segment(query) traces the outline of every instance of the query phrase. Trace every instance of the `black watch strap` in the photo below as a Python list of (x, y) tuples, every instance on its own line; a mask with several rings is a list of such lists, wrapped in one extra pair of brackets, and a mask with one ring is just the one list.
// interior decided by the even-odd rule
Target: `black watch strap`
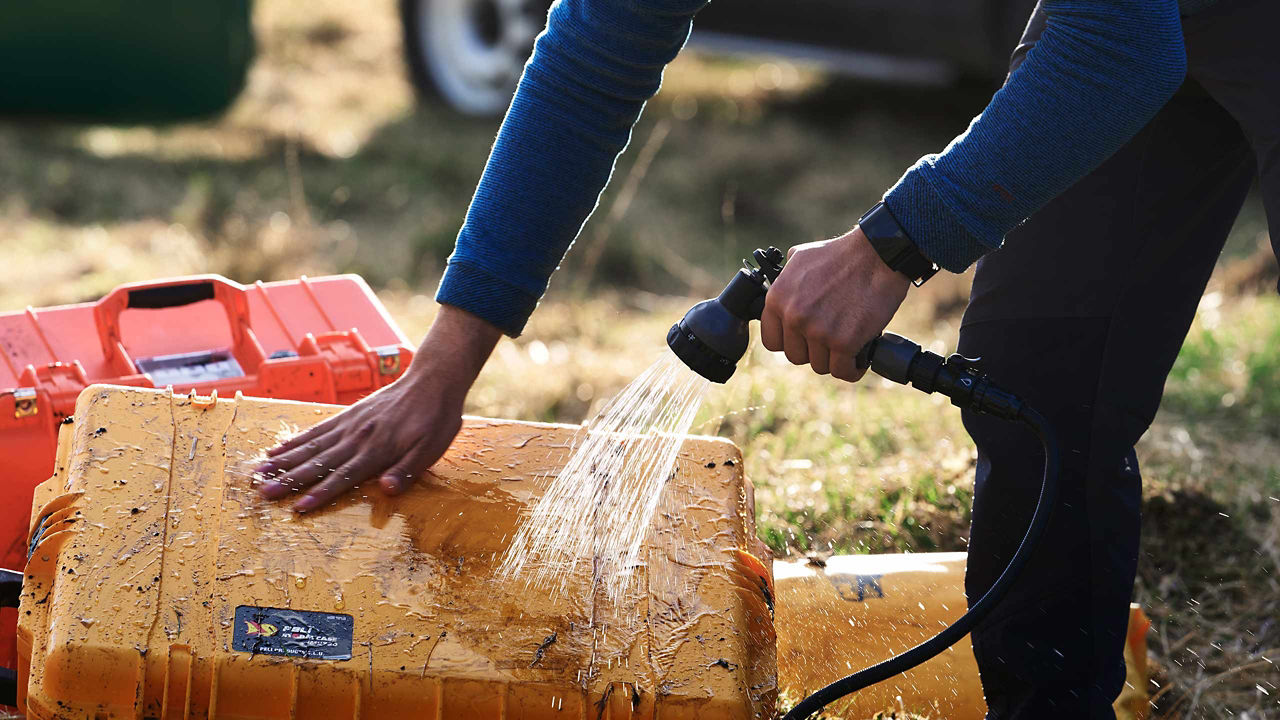
[(939, 267), (922, 254), (916, 245), (893, 216), (888, 208), (882, 200), (865, 213), (859, 221), (859, 226), (877, 253), (890, 268), (907, 276), (915, 286), (920, 286), (938, 272)]

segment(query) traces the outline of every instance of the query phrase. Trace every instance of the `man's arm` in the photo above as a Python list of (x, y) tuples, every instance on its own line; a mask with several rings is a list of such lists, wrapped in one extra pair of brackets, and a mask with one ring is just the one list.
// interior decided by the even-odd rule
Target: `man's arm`
[(439, 289), (437, 300), (469, 311), (514, 336), (518, 335), (544, 292), (549, 279), (594, 207), (646, 101), (658, 91), (664, 67), (675, 57), (688, 37), (694, 15), (707, 0), (562, 0), (553, 7), (492, 150)]
[(393, 494), (403, 491), (444, 453), (459, 430), (464, 398), (503, 332), (517, 336), (545, 290), (546, 283), (594, 207), (646, 101), (658, 90), (665, 65), (679, 52), (689, 33), (693, 15), (706, 0), (560, 0), (550, 11), (547, 29), (539, 38), (490, 155), (438, 293), (442, 308), (405, 377), (272, 451), (258, 470), (267, 479), (258, 490), (269, 499), (304, 492), (294, 506), (300, 513), (316, 509), (368, 479), (379, 478), (383, 491)]
[(941, 153), (921, 158), (884, 197), (887, 206), (928, 258), (947, 270), (960, 273), (982, 255), (999, 247), (1008, 232), (1119, 149), (1149, 121), (1182, 84), (1187, 67), (1177, 0), (1046, 0), (1041, 4), (1047, 20), (1042, 37), (980, 116)]
[[(923, 157), (885, 196), (886, 205), (924, 255), (940, 266), (958, 273), (1001, 244), (1006, 233), (1116, 151), (1148, 122), (1182, 84), (1186, 63), (1177, 0), (1043, 0), (1046, 22), (1042, 37), (984, 111), (940, 154)], [(789, 360), (847, 380), (857, 380), (864, 372), (853, 365), (858, 349), (881, 332), (907, 293), (906, 277), (887, 269), (858, 228), (840, 238), (799, 246), (767, 297), (762, 324), (762, 340), (767, 349), (785, 352)]]

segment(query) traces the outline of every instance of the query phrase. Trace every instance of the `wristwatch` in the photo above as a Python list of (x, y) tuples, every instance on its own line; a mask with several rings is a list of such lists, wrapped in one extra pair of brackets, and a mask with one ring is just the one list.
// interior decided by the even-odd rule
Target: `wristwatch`
[(922, 254), (916, 245), (893, 216), (888, 207), (881, 200), (860, 218), (858, 225), (880, 257), (890, 268), (906, 275), (917, 288), (939, 271), (938, 266)]

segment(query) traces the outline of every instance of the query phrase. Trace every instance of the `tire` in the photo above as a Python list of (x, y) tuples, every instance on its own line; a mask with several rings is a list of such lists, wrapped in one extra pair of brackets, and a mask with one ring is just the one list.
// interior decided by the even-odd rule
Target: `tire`
[(537, 36), (545, 22), (546, 4), (529, 0), (400, 0), (406, 60), (413, 82), (421, 98), (442, 100), (460, 113), (481, 117), (496, 117), (506, 110)]

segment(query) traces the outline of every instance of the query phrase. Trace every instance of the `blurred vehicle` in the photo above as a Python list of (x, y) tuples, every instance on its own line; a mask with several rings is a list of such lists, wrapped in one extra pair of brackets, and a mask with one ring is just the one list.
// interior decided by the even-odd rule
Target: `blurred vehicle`
[(12, 2), (0, 4), (0, 114), (48, 116), (111, 122), (162, 122), (208, 117), (224, 110), (242, 90), (253, 53), (250, 0), (203, 0), (175, 3), (168, 0), (60, 0), (56, 2)]
[[(817, 64), (837, 73), (881, 82), (944, 85), (971, 78), (995, 83), (1004, 77), (1010, 52), (1016, 44), (1036, 0), (732, 0), (710, 3), (697, 17), (689, 45), (716, 53), (772, 55)], [(407, 63), (416, 87), (425, 97), (437, 97), (463, 113), (490, 117), (505, 111), (537, 34), (542, 30), (550, 3), (545, 0), (400, 0)]]

